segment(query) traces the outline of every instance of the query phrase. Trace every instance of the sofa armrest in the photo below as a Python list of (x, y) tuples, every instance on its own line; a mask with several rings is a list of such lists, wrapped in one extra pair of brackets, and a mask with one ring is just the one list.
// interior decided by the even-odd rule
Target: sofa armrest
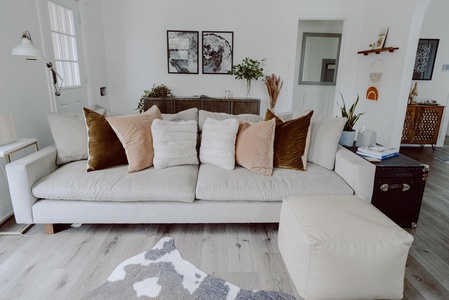
[(16, 222), (22, 224), (28, 223), (26, 224), (34, 223), (32, 213), (32, 205), (38, 199), (32, 195), (32, 186), (39, 180), (57, 169), (56, 160), (56, 156), (57, 154), (55, 146), (49, 146), (45, 148), (24, 157), (6, 165), (6, 169), (11, 198), (13, 206)]
[(371, 201), (373, 191), (376, 167), (375, 165), (347, 149), (341, 146), (338, 146), (335, 163), (335, 172), (349, 184), (356, 194), (365, 199)]

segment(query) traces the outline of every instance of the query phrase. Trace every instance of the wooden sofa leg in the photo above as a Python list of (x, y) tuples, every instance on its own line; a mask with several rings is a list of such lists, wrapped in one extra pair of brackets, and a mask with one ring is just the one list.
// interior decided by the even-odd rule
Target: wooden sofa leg
[(55, 232), (53, 224), (45, 224), (44, 229), (46, 234), (55, 234)]

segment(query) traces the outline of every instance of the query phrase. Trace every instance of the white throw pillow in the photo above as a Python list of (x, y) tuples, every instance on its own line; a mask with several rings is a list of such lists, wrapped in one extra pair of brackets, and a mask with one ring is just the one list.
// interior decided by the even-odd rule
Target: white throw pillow
[(178, 165), (193, 164), (198, 164), (198, 160), (196, 147), (197, 135), (197, 122), (192, 120), (190, 121), (178, 121), (178, 122), (155, 119), (151, 126), (153, 140), (154, 156), (153, 163), (156, 170)]
[(217, 120), (236, 119), (239, 121), (245, 121), (249, 122), (254, 123), (262, 121), (262, 120), (261, 116), (252, 114), (245, 114), (235, 115), (224, 113), (216, 113), (203, 110), (199, 110), (199, 127), (201, 132), (203, 129), (203, 125), (205, 121), (207, 118), (211, 118)]
[(330, 117), (318, 116), (312, 118), (310, 144), (308, 154), (308, 161), (316, 164), (333, 171), (335, 160), (335, 155), (338, 147), (338, 143), (345, 123), (346, 123), (346, 118), (338, 117)]
[(229, 170), (233, 170), (235, 166), (235, 149), (236, 135), (239, 128), (239, 122), (235, 119), (217, 120), (209, 118), (204, 121), (201, 141), (200, 154), (200, 159), (201, 163), (209, 163)]

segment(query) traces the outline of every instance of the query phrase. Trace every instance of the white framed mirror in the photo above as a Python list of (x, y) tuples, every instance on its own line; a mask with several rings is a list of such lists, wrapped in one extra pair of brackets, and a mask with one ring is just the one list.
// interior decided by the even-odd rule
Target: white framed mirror
[(300, 63), (299, 84), (310, 85), (335, 85), (336, 81), (338, 66), (338, 61), (341, 43), (341, 34), (329, 33), (303, 33), (301, 56)]

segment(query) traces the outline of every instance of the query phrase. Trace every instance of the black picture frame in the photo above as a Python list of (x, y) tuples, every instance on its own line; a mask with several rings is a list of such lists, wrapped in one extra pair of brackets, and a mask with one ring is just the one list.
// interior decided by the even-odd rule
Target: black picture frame
[(439, 39), (419, 39), (415, 61), (412, 80), (431, 80), (432, 78), (436, 57), (439, 43)]
[(233, 69), (233, 57), (234, 35), (234, 31), (202, 31), (202, 74), (227, 74)]
[(194, 31), (172, 30), (167, 30), (167, 56), (168, 74), (199, 74), (199, 68), (198, 55), (199, 51), (198, 47), (199, 39), (199, 31)]

